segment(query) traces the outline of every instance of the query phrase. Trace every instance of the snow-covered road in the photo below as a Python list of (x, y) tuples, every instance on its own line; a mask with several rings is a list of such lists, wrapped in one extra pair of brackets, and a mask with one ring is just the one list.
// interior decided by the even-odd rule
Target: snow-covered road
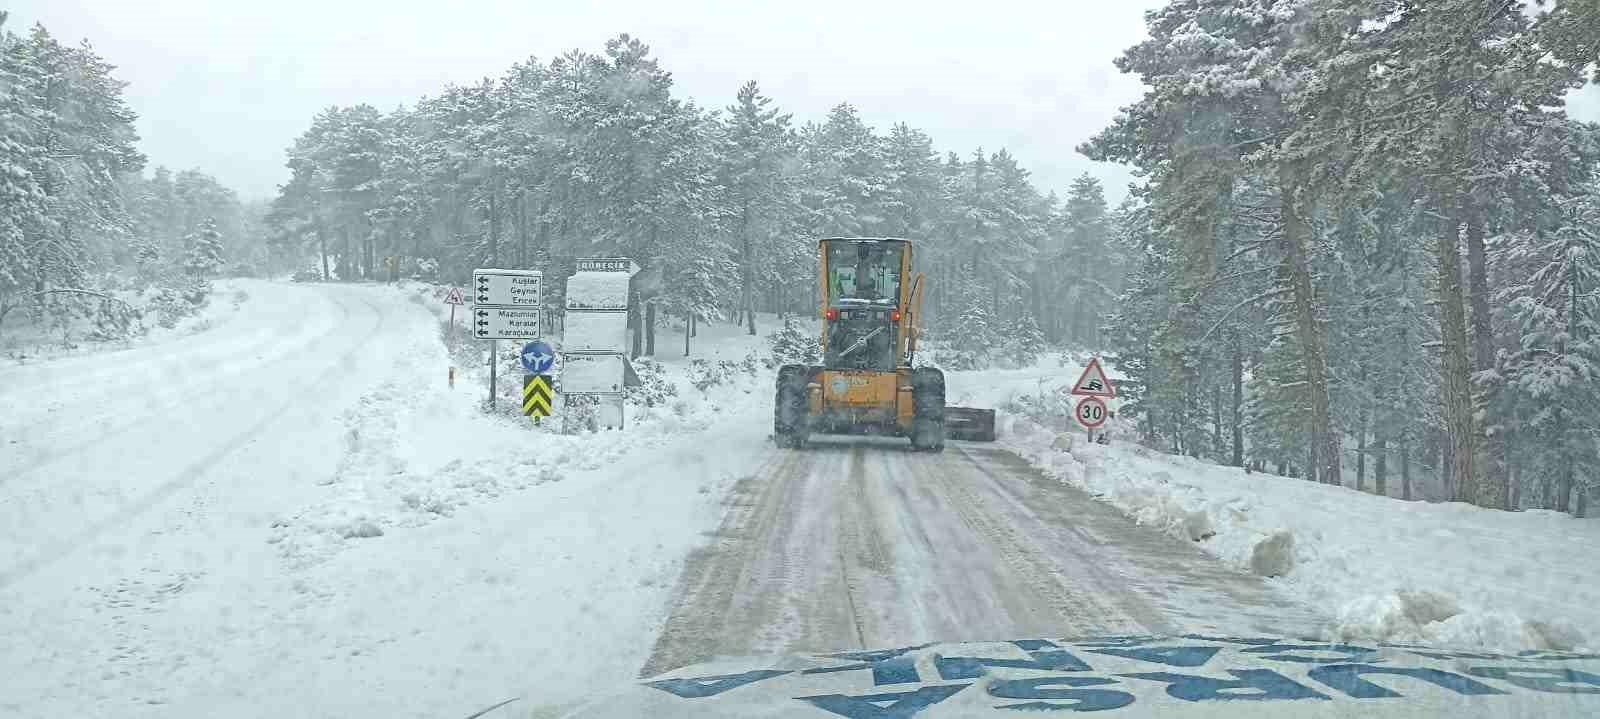
[[(285, 490), (323, 469), (313, 461), (329, 454), (320, 447), (338, 442), (338, 431), (325, 431), (338, 417), (329, 415), (364, 392), (375, 365), (394, 362), (395, 341), (414, 331), (428, 332), (421, 314), (355, 288), (322, 289), (247, 282), (245, 291), (259, 294), (221, 328), (150, 346), (0, 369), (0, 433), (7, 449), (0, 459), (5, 498), (0, 504), (0, 589), (8, 589), (64, 562), (71, 564), (56, 576), (81, 576), (99, 560), (126, 561), (122, 556), (106, 557), (95, 545), (127, 547), (117, 536), (103, 543), (106, 534), (152, 538), (176, 529), (215, 533), (244, 513), (267, 515), (286, 498)], [(181, 506), (165, 505), (181, 493)]]
[(247, 598), (265, 599), (282, 575), (274, 549), (263, 539), (272, 517), (301, 503), (328, 473), (327, 458), (339, 456), (340, 414), (411, 349), (410, 344), (435, 332), (427, 315), (376, 288), (297, 286), (247, 281), (239, 286), (250, 296), (237, 313), (210, 330), (145, 346), (0, 369), (0, 479), (0, 624), (8, 644), (0, 670), (10, 688), (0, 706), (29, 714), (41, 707), (25, 703), (64, 694), (84, 700), (116, 696), (158, 705), (177, 690), (180, 677), (230, 638), (208, 619), (235, 611), (240, 619), (258, 609)]
[(1229, 569), (1190, 544), (1137, 524), (1080, 491), (1045, 477), (1011, 453), (982, 444), (952, 443), (943, 454), (913, 453), (903, 441), (820, 438), (806, 451), (774, 450), (762, 470), (738, 483), (716, 543), (690, 559), (670, 618), (643, 673), (648, 675), (718, 658), (868, 649), (948, 640), (989, 641), (1024, 637), (1213, 632), (1294, 636), (1314, 633), (1319, 620), (1255, 578)]
[[(209, 330), (119, 350), (0, 368), (0, 712), (0, 717), (88, 716), (233, 717), (460, 716), (509, 696), (559, 700), (633, 677), (647, 655), (679, 563), (719, 518), (717, 499), (739, 469), (765, 452), (765, 429), (741, 415), (701, 424), (704, 401), (687, 403), (690, 417), (642, 421), (626, 442), (604, 436), (565, 437), (476, 411), (483, 389), (466, 379), (449, 389), (438, 323), (417, 294), (388, 287), (242, 282), (248, 300)], [(670, 441), (703, 431), (725, 435), (731, 450)]]

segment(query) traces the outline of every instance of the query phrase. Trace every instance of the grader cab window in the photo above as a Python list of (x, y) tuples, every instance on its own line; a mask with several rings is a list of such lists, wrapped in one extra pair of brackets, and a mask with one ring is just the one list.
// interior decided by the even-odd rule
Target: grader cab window
[(824, 364), (829, 367), (891, 371), (897, 364), (896, 350), (899, 330), (893, 314), (900, 301), (904, 244), (897, 242), (865, 241), (833, 241), (826, 244), (828, 289), (827, 305), (830, 309)]
[(899, 299), (901, 263), (903, 247), (900, 243), (876, 242), (835, 242), (828, 245), (829, 305), (869, 303), (881, 305), (896, 305)]

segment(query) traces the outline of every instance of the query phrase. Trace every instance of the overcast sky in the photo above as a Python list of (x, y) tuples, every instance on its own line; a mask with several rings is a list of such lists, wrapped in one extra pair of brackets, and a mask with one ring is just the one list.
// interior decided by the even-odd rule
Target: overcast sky
[[(285, 179), (284, 150), (324, 106), (369, 103), (385, 110), (437, 93), (443, 87), (499, 75), (514, 62), (533, 56), (545, 61), (574, 47), (598, 53), (607, 39), (623, 31), (643, 39), (675, 78), (677, 94), (714, 108), (729, 105), (739, 85), (753, 78), (798, 120), (821, 119), (838, 102), (854, 103), (866, 121), (882, 129), (899, 120), (929, 132), (940, 150), (1011, 149), (1043, 189), (1063, 192), (1073, 177), (1087, 171), (1103, 179), (1114, 202), (1132, 176), (1121, 167), (1089, 162), (1072, 149), (1114, 118), (1117, 108), (1139, 97), (1140, 84), (1116, 71), (1111, 60), (1143, 36), (1142, 11), (1164, 0), (1029, 3), (1000, 0), (961, 3), (955, 10), (920, 2), (688, 3), (659, 0), (452, 2), (309, 0), (167, 0), (142, 4), (117, 0), (11, 0), (10, 30), (20, 31), (38, 21), (63, 40), (86, 38), (120, 71), (151, 166), (198, 167), (249, 198), (268, 198)], [(1574, 113), (1600, 121), (1600, 91), (1590, 87), (1575, 103)]]

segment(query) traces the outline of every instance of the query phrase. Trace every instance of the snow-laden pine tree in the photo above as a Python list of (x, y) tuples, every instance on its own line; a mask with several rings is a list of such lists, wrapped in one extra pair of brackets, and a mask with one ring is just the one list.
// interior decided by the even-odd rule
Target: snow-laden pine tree
[(185, 270), (189, 276), (201, 279), (207, 279), (215, 276), (224, 263), (222, 237), (213, 218), (208, 217), (200, 221), (199, 225), (191, 237), (189, 246), (184, 262)]
[(802, 196), (806, 213), (805, 228), (812, 238), (870, 235), (878, 232), (886, 220), (884, 204), (886, 195), (883, 147), (875, 133), (860, 117), (855, 107), (846, 102), (834, 107), (822, 124), (809, 124), (801, 131), (802, 159), (806, 166)]
[(1073, 180), (1060, 213), (1061, 242), (1048, 257), (1040, 259), (1040, 266), (1048, 268), (1036, 280), (1036, 290), (1049, 299), (1050, 311), (1038, 308), (1048, 334), (1086, 346), (1099, 347), (1101, 319), (1121, 290), (1120, 283), (1123, 274), (1122, 261), (1110, 242), (1111, 230), (1109, 212), (1101, 183), (1087, 173)]
[(885, 178), (884, 219), (881, 230), (884, 235), (929, 241), (939, 212), (940, 180), (939, 156), (929, 135), (904, 123), (896, 123), (882, 140)]
[(47, 197), (37, 175), (44, 166), (46, 150), (35, 133), (41, 126), (36, 109), (28, 100), (26, 90), (31, 84), (29, 77), (37, 72), (20, 39), (5, 29), (6, 12), (0, 10), (0, 328), (10, 312), (21, 306), (29, 292), (36, 288), (37, 266), (30, 238), (48, 232)]
[(1114, 214), (1112, 240), (1124, 255), (1133, 259), (1123, 290), (1105, 324), (1106, 359), (1113, 363), (1124, 376), (1118, 383), (1118, 393), (1124, 415), (1138, 418), (1142, 439), (1153, 444), (1159, 440), (1165, 416), (1157, 399), (1157, 391), (1168, 384), (1155, 357), (1157, 331), (1168, 315), (1171, 264), (1170, 249), (1152, 233), (1149, 209), (1133, 196), (1121, 204)]
[(783, 241), (782, 232), (789, 228), (785, 218), (794, 202), (792, 186), (785, 167), (792, 154), (794, 141), (789, 125), (790, 116), (772, 105), (772, 99), (762, 94), (757, 83), (750, 80), (736, 94), (737, 103), (727, 109), (727, 140), (723, 149), (724, 174), (728, 185), (738, 240), (740, 270), (739, 307), (751, 336), (757, 334), (754, 312), (758, 280), (771, 278), (759, 268), (775, 245)]
[(1509, 401), (1498, 403), (1497, 411), (1516, 413), (1532, 438), (1518, 455), (1527, 462), (1522, 471), (1530, 478), (1534, 505), (1569, 512), (1574, 489), (1600, 470), (1600, 370), (1600, 200), (1600, 186), (1565, 201), (1560, 208), (1561, 223), (1551, 232), (1506, 242), (1498, 259), (1503, 266), (1529, 268), (1525, 280), (1503, 288), (1495, 297), (1519, 332), (1515, 347), (1500, 357), (1498, 371), (1503, 377)]
[(1015, 368), (1027, 367), (1035, 363), (1041, 354), (1048, 350), (1048, 344), (1044, 335), (1037, 322), (1030, 315), (1025, 315), (1011, 321), (1005, 326), (1001, 346), (1001, 353), (1006, 364)]
[(1331, 422), (1325, 328), (1318, 318), (1318, 291), (1314, 275), (1319, 249), (1310, 224), (1318, 209), (1312, 183), (1314, 166), (1303, 151), (1283, 144), (1295, 126), (1293, 95), (1311, 82), (1303, 68), (1286, 61), (1303, 27), (1305, 3), (1261, 0), (1243, 3), (1204, 0), (1194, 3), (1174, 3), (1145, 16), (1150, 38), (1126, 51), (1117, 62), (1122, 71), (1138, 74), (1151, 89), (1139, 102), (1125, 109), (1112, 126), (1080, 148), (1092, 158), (1134, 163), (1152, 175), (1151, 204), (1156, 231), (1175, 238), (1175, 309), (1163, 331), (1156, 361), (1165, 363), (1164, 374), (1179, 384), (1165, 392), (1182, 403), (1181, 417), (1203, 414), (1192, 403), (1207, 394), (1208, 384), (1199, 372), (1210, 364), (1189, 345), (1208, 332), (1200, 323), (1212, 286), (1225, 274), (1217, 250), (1232, 204), (1230, 197), (1241, 174), (1252, 173), (1277, 197), (1266, 221), (1274, 225), (1270, 233), (1245, 251), (1270, 250), (1281, 268), (1270, 297), (1287, 297), (1283, 312), (1293, 329), (1308, 423), (1315, 476), (1334, 482), (1340, 475), (1340, 432)]
[(816, 333), (803, 329), (792, 315), (784, 317), (783, 325), (767, 337), (770, 354), (770, 364), (775, 367), (787, 364), (800, 364), (811, 365), (819, 362), (819, 342)]
[(46, 150), (46, 158), (37, 177), (46, 194), (51, 227), (34, 242), (38, 276), (47, 288), (84, 289), (95, 258), (109, 255), (107, 243), (126, 242), (130, 225), (116, 181), (122, 173), (140, 170), (145, 159), (133, 146), (138, 139), (132, 123), (136, 118), (121, 96), (125, 84), (111, 75), (112, 67), (86, 42), (71, 48), (60, 43), (41, 26), (36, 24), (24, 45), (38, 71), (23, 88), (38, 101), (38, 123), (33, 134)]

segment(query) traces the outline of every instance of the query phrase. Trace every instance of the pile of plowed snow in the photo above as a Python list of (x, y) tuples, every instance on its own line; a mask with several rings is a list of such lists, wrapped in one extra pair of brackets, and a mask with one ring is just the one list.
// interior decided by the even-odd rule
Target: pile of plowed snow
[(1549, 511), (1501, 512), (1458, 503), (1407, 502), (1339, 487), (1220, 466), (1194, 458), (1166, 455), (1120, 439), (1108, 445), (1089, 444), (1081, 434), (1061, 434), (1022, 417), (1003, 417), (1001, 442), (1052, 476), (1085, 489), (1141, 523), (1198, 543), (1204, 550), (1242, 570), (1262, 574), (1298, 598), (1331, 614), (1327, 638), (1424, 642), (1507, 651), (1540, 649), (1591, 650), (1600, 645), (1600, 563), (1584, 557), (1587, 549), (1600, 545), (1600, 524)]

